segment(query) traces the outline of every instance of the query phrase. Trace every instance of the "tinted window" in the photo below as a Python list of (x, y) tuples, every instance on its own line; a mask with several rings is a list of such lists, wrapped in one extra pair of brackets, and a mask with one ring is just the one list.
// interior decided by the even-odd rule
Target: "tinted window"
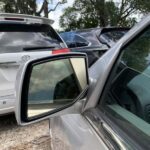
[(112, 31), (114, 30), (110, 31), (112, 30), (108, 31), (104, 32), (106, 31), (103, 32), (102, 30), (103, 33), (99, 36), (102, 36), (104, 38), (106, 38), (104, 39), (108, 42), (114, 41), (112, 42), (117, 42), (120, 38), (124, 36), (124, 34), (126, 34), (128, 30), (121, 30), (117, 29), (119, 30), (115, 29), (117, 30)]
[(26, 25), (4, 24), (6, 25), (1, 24), (0, 27), (0, 53), (16, 52), (20, 52), (24, 49), (22, 48), (31, 47), (39, 47), (37, 46), (44, 47), (49, 47), (60, 48), (61, 39), (59, 37), (51, 27), (47, 25)]
[(84, 38), (79, 35), (76, 34), (74, 37), (74, 41), (77, 42), (87, 43), (88, 45), (88, 43)]
[[(79, 32), (79, 30), (77, 33), (82, 36), (86, 39), (91, 43), (91, 46), (97, 46), (101, 45), (101, 44), (97, 38), (95, 34), (96, 31), (92, 30), (90, 31), (85, 31), (81, 32), (83, 31)], [(99, 32), (98, 30), (97, 32)]]
[[(134, 134), (138, 135), (137, 137), (141, 138), (144, 141), (142, 138), (146, 137), (146, 141), (150, 135), (150, 26), (144, 33), (140, 35), (133, 41), (127, 46), (123, 49), (123, 53), (116, 67), (113, 72), (113, 79), (111, 83), (110, 89), (105, 99), (106, 99), (105, 108), (113, 115), (116, 122), (120, 121), (120, 123), (122, 123), (126, 124), (126, 130), (128, 127), (128, 133), (129, 131), (133, 134), (133, 130), (134, 128)], [(129, 129), (132, 127), (132, 130)]]
[(83, 37), (79, 35), (74, 32), (66, 32), (64, 33), (60, 33), (61, 36), (64, 40), (68, 46), (68, 47), (72, 48), (70, 47), (77, 47), (88, 46), (89, 44), (89, 42)]
[(65, 42), (70, 41), (74, 41), (74, 37), (75, 33), (73, 32), (63, 32), (65, 33), (60, 33), (60, 35), (63, 39)]

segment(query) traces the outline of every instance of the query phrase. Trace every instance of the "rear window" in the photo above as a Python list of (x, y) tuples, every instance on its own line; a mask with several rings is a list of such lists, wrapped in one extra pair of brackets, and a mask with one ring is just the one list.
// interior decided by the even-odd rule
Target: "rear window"
[(64, 33), (60, 33), (60, 35), (66, 43), (69, 48), (78, 47), (82, 47), (87, 46), (91, 43), (89, 42), (85, 39), (85, 38), (80, 35), (75, 33), (76, 32), (62, 32)]
[(55, 31), (48, 25), (32, 24), (34, 25), (16, 24), (0, 24), (0, 53), (6, 53), (21, 52), (26, 48), (30, 47), (32, 49), (31, 47), (53, 47), (53, 49), (61, 48), (60, 42), (61, 44), (62, 42), (62, 41)]
[(116, 42), (128, 31), (111, 31), (113, 32), (108, 32), (101, 35), (106, 36), (104, 37), (108, 40), (111, 40), (115, 42)]
[(112, 29), (111, 31), (111, 28), (109, 32), (109, 28), (107, 32), (107, 28), (105, 32), (105, 29), (103, 30), (100, 36), (103, 36), (107, 41), (108, 42), (112, 42), (110, 41), (116, 42), (127, 33), (129, 29), (121, 29), (117, 28), (119, 29)]
[(95, 31), (94, 33), (92, 29), (91, 31), (83, 31), (79, 32), (81, 31), (76, 32), (85, 38), (85, 39), (91, 42), (91, 46), (97, 46), (101, 45), (95, 34)]

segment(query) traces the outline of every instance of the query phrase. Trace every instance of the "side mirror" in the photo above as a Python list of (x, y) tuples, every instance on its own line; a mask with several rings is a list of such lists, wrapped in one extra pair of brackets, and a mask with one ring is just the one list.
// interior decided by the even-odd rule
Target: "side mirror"
[(21, 75), (19, 75), (19, 82), (17, 90), (17, 109), (16, 113), (19, 124), (25, 123), (29, 123), (29, 122), (38, 120), (67, 108), (73, 105), (83, 94), (87, 89), (89, 81), (88, 82), (87, 63), (86, 55), (77, 53), (71, 54), (57, 55), (45, 58), (30, 61), (25, 64), (21, 71)]

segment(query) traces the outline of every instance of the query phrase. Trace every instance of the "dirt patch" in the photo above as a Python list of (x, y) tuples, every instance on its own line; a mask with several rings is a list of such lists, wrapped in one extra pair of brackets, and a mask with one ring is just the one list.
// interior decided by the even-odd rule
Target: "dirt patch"
[(14, 115), (9, 115), (1, 117), (0, 118), (0, 149), (3, 150), (43, 150), (50, 150), (50, 143), (49, 128), (49, 124), (48, 120), (39, 122), (39, 123), (34, 124), (23, 127), (17, 125)]
[(13, 150), (51, 150), (50, 143), (50, 138), (47, 134), (47, 136), (45, 136), (37, 138), (34, 140), (30, 142), (20, 144), (16, 146), (11, 146), (8, 148), (6, 149)]

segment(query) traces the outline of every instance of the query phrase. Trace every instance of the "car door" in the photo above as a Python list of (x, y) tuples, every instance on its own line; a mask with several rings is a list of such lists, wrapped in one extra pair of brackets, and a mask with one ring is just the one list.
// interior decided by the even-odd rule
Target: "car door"
[[(149, 68), (150, 56), (150, 19), (147, 18), (147, 24), (143, 24), (144, 28), (139, 32), (121, 48), (118, 58), (115, 62), (112, 68), (102, 93), (95, 108), (91, 108), (84, 112), (85, 117), (90, 121), (95, 129), (98, 130), (99, 135), (104, 139), (107, 139), (110, 143), (105, 142), (110, 145), (116, 149), (150, 149), (150, 138), (149, 140), (150, 132), (150, 120), (149, 116), (150, 104), (150, 73)], [(138, 28), (138, 26), (135, 27)]]
[[(150, 148), (148, 143), (145, 139), (139, 138), (138, 142), (136, 137), (137, 133), (142, 131), (136, 131), (134, 126), (133, 129), (132, 138), (129, 134), (128, 135), (129, 131), (122, 131), (126, 133), (121, 133), (120, 129), (116, 129), (116, 118), (114, 123), (110, 123), (110, 118), (104, 120), (105, 117), (109, 117), (111, 114), (111, 112), (104, 109), (106, 108), (101, 103), (102, 99), (105, 102), (106, 97), (103, 97), (106, 91), (110, 92), (106, 89), (111, 85), (105, 87), (107, 79), (113, 80), (111, 77), (112, 72), (110, 72), (112, 67), (115, 66), (117, 57), (119, 59), (118, 55), (123, 55), (119, 52), (121, 47), (122, 47), (131, 40), (132, 42), (133, 37), (139, 37), (139, 40), (132, 45), (135, 45), (135, 49), (131, 54), (133, 55), (127, 58), (132, 61), (135, 59), (136, 60), (135, 65), (138, 66), (140, 62), (136, 61), (142, 59), (142, 51), (145, 47), (146, 52), (145, 57), (148, 53), (148, 48), (147, 50), (146, 45), (149, 46), (149, 37), (146, 33), (146, 38), (145, 46), (140, 43), (144, 41), (139, 36), (139, 32), (144, 32), (145, 27), (149, 25), (150, 20), (148, 16), (147, 18), (137, 25), (111, 49), (92, 66), (89, 70), (89, 74), (91, 81), (91, 85), (88, 91), (86, 103), (84, 106), (82, 115), (89, 121), (92, 126), (97, 132), (98, 134), (109, 148), (118, 149), (140, 149), (146, 147)], [(51, 131), (55, 146), (56, 148), (56, 144), (55, 140), (59, 138), (59, 132), (66, 137), (70, 137), (75, 129), (74, 125), (71, 131), (68, 127), (67, 122), (71, 121), (75, 116), (71, 114), (68, 116), (62, 116), (50, 119), (51, 125)], [(127, 121), (122, 121), (124, 118), (119, 119), (123, 122), (121, 125), (128, 129), (131, 126), (127, 126)], [(144, 123), (143, 127), (149, 134), (149, 125)], [(141, 51), (141, 54), (137, 55), (137, 53), (135, 54), (137, 48), (136, 46), (139, 42), (139, 51)], [(125, 105), (130, 110), (129, 100)], [(132, 48), (129, 49), (126, 55), (129, 55)], [(134, 119), (131, 113), (130, 119), (136, 120)], [(147, 90), (150, 84), (147, 81)], [(138, 145), (139, 140), (143, 146)], [(125, 94), (123, 99), (128, 99)], [(61, 130), (61, 127), (65, 128), (65, 130)], [(131, 77), (130, 72), (127, 76)], [(125, 65), (121, 63), (122, 68)], [(131, 81), (130, 85), (135, 82)], [(120, 89), (119, 85), (116, 86)], [(81, 136), (82, 134), (81, 130), (80, 132)], [(138, 126), (141, 122), (136, 125)], [(113, 78), (117, 75), (115, 74)], [(76, 116), (77, 117), (82, 117), (80, 116)], [(138, 83), (138, 85), (140, 84), (142, 83)], [(118, 108), (114, 108), (114, 110), (116, 109)], [(146, 139), (148, 140), (148, 136)], [(140, 78), (142, 77), (137, 77)], [(125, 79), (120, 79), (123, 80)], [(133, 79), (136, 80), (138, 79)], [(117, 119), (118, 121), (118, 116)]]

